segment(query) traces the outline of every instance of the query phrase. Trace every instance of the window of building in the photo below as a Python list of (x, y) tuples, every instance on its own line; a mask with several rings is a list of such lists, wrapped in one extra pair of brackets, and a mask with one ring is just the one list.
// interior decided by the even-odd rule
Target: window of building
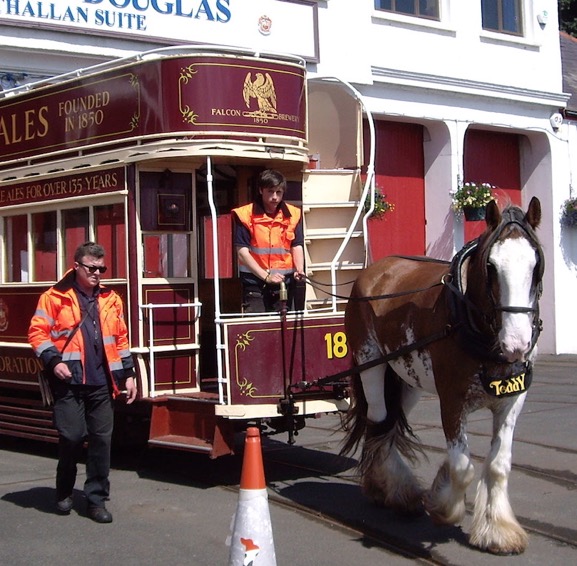
[(422, 18), (439, 19), (439, 0), (375, 0), (375, 9), (397, 13), (401, 14), (417, 16)]
[(521, 0), (481, 0), (482, 10), (482, 21), (483, 29), (493, 31), (518, 35), (522, 35), (523, 31), (522, 26)]

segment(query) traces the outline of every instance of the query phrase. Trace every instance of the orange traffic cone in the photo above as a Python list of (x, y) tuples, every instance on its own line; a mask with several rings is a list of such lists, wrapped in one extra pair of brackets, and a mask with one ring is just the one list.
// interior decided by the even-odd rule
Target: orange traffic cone
[(238, 504), (234, 520), (230, 542), (231, 549), (229, 566), (276, 566), (276, 560), (264, 472), (260, 435), (258, 427), (248, 427), (246, 435)]

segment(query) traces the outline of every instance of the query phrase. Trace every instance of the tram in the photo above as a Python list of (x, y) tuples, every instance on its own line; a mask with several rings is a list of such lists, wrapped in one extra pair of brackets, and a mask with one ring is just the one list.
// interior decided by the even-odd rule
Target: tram
[[(308, 418), (348, 409), (347, 382), (322, 379), (352, 367), (343, 326), (343, 307), (357, 272), (365, 265), (367, 203), (374, 202), (371, 157), (366, 171), (363, 166), (363, 122), (368, 123), (362, 100), (354, 88), (333, 78), (307, 79), (305, 62), (297, 57), (204, 46), (180, 46), (146, 52), (3, 92), (0, 106), (0, 434), (54, 442), (50, 410), (43, 406), (37, 376), (40, 366), (27, 342), (28, 326), (39, 296), (72, 266), (74, 249), (86, 240), (96, 241), (106, 248), (108, 270), (102, 283), (118, 292), (124, 300), (132, 350), (138, 373), (139, 401), (127, 407), (120, 399), (116, 406), (116, 430), (128, 434), (136, 420), (145, 423), (149, 445), (206, 453), (213, 458), (234, 452), (233, 433), (253, 421), (270, 433), (287, 432), (290, 442)], [(303, 209), (307, 284), (302, 286), (305, 308), (297, 312), (244, 315), (241, 311), (241, 292), (232, 240), (231, 209), (251, 200), (257, 175), (264, 168), (278, 169), (288, 178), (287, 201)]]

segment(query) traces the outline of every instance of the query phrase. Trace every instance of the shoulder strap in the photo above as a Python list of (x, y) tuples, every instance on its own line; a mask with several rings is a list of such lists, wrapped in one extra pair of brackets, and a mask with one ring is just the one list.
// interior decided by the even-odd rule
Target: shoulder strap
[(60, 353), (62, 354), (65, 350), (76, 333), (85, 321), (88, 316), (93, 308), (95, 301), (99, 299), (96, 298), (89, 306), (84, 315), (81, 321), (73, 328), (66, 341)]

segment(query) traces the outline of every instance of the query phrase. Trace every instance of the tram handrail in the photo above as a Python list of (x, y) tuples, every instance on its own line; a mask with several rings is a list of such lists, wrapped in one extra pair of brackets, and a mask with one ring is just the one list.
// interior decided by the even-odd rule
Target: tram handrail
[(226, 381), (223, 376), (223, 352), (225, 348), (222, 338), (223, 328), (221, 316), (220, 285), (220, 274), (218, 228), (217, 223), (218, 217), (216, 204), (214, 196), (214, 191), (212, 167), (212, 160), (210, 156), (207, 156), (207, 173), (206, 177), (209, 209), (212, 223), (213, 271), (214, 299), (216, 334), (216, 348), (218, 399), (219, 404), (224, 404), (224, 384)]
[(135, 63), (152, 59), (156, 57), (160, 58), (179, 55), (209, 54), (222, 55), (238, 55), (257, 58), (268, 57), (288, 61), (306, 68), (306, 62), (301, 56), (273, 51), (258, 51), (253, 49), (240, 47), (205, 44), (185, 45), (167, 46), (128, 55), (51, 77), (17, 86), (3, 91), (4, 96), (11, 96), (27, 92), (36, 88), (52, 85), (88, 75), (97, 72), (112, 70), (126, 64)]
[(149, 310), (149, 395), (151, 397), (155, 397), (156, 393), (155, 382), (155, 373), (154, 354), (155, 350), (154, 343), (154, 310), (162, 308), (186, 308), (195, 307), (195, 313), (194, 320), (198, 320), (200, 318), (201, 314), (202, 303), (198, 302), (187, 303), (167, 303), (157, 304), (151, 303), (138, 305), (142, 312)]
[[(375, 174), (374, 170), (375, 152), (375, 134), (374, 119), (361, 93), (350, 83), (340, 78), (333, 76), (320, 76), (307, 79), (310, 81), (332, 81), (342, 84), (349, 89), (353, 96), (361, 105), (368, 121), (370, 139), (369, 150), (369, 162), (367, 166), (367, 175), (363, 190), (360, 199), (359, 205), (344, 238), (331, 263), (330, 269), (331, 273), (331, 290), (332, 296), (331, 300), (333, 313), (337, 311), (337, 304), (336, 273), (337, 265), (345, 249), (352, 237), (363, 210), (367, 196), (370, 194), (370, 205), (363, 217), (363, 230), (365, 250), (368, 250), (367, 221), (374, 209), (375, 201), (375, 182), (374, 178)], [(367, 252), (365, 252), (365, 267), (368, 262)]]

